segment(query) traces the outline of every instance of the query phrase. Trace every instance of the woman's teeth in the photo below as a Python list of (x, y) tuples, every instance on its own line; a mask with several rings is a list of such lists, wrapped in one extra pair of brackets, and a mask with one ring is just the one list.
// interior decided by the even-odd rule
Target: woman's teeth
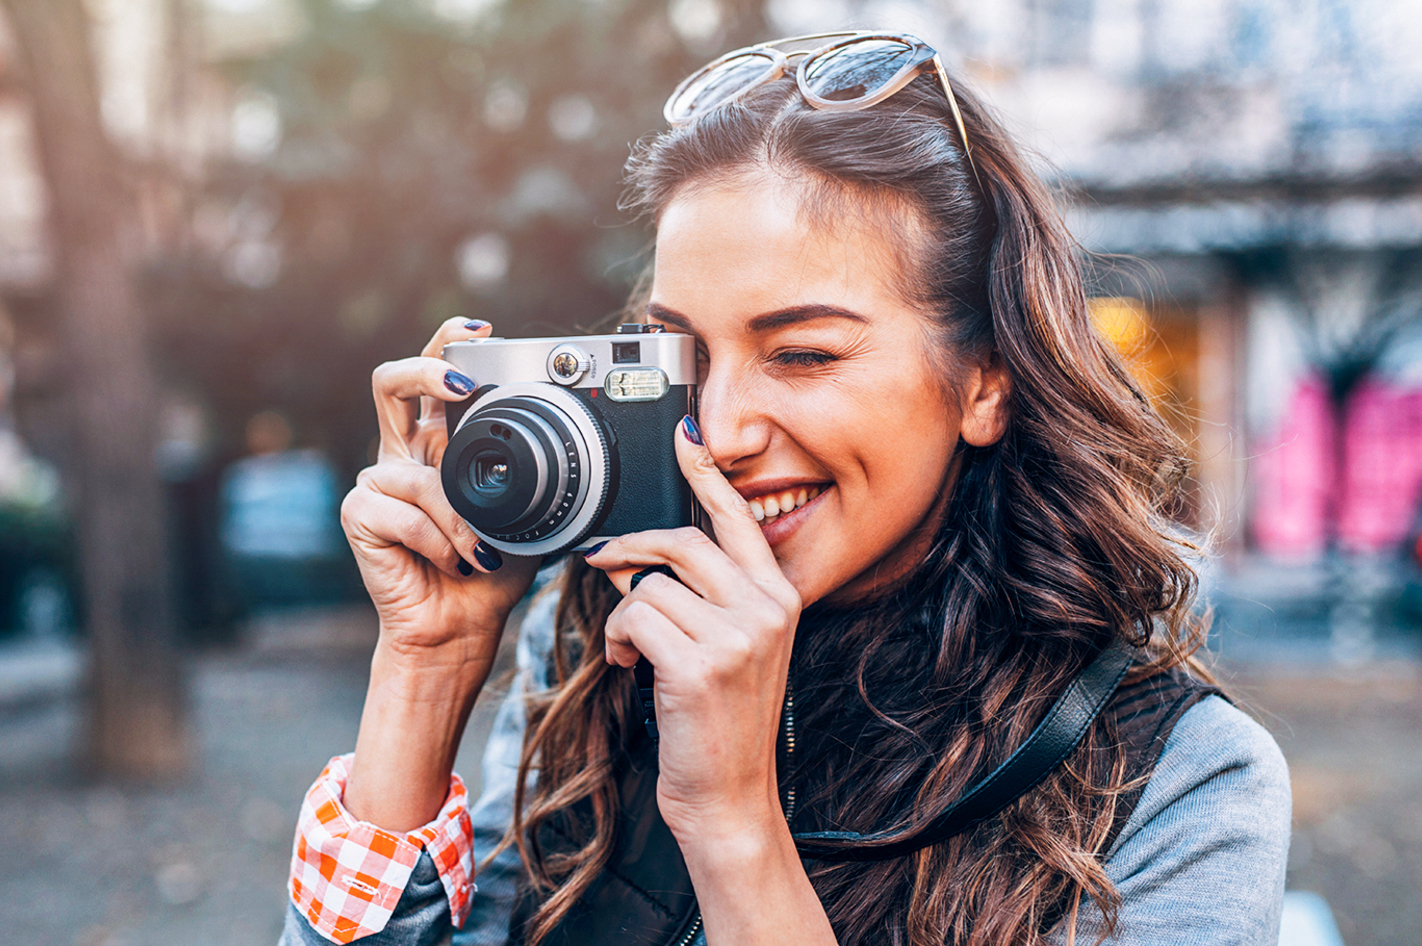
[(749, 507), (757, 522), (764, 522), (804, 505), (822, 493), (821, 487), (801, 488), (763, 496), (749, 501)]

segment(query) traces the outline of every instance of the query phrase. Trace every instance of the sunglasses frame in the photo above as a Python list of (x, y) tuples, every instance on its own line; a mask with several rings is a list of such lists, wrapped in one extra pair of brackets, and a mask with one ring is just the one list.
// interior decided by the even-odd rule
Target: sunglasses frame
[[(761, 43), (728, 52), (690, 75), (677, 86), (664, 105), (664, 118), (673, 129), (687, 124), (700, 115), (739, 100), (760, 86), (785, 76), (794, 60), (799, 59), (794, 74), (801, 96), (815, 108), (831, 111), (852, 111), (870, 107), (891, 97), (920, 75), (932, 69), (944, 90), (970, 168), (981, 187), (981, 179), (978, 174), (960, 110), (940, 56), (934, 48), (911, 34), (865, 31), (841, 31), (790, 37)], [(806, 67), (818, 57), (855, 44), (875, 40), (899, 42), (914, 49), (914, 56), (889, 80), (872, 93), (855, 99), (833, 100), (820, 97), (810, 91)], [(740, 89), (704, 109), (696, 109), (694, 102), (684, 117), (676, 117), (673, 107), (690, 86), (730, 61), (747, 56), (761, 56), (767, 60), (767, 69), (761, 76), (748, 82)], [(783, 52), (777, 47), (821, 40), (838, 40), (809, 49)]]

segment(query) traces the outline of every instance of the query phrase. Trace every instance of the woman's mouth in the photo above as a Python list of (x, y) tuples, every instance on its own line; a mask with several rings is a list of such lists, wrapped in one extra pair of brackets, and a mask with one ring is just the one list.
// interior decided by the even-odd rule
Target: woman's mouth
[(808, 503), (820, 495), (823, 490), (822, 486), (814, 486), (793, 488), (767, 494), (748, 500), (749, 507), (757, 522), (764, 527), (776, 522), (783, 516)]

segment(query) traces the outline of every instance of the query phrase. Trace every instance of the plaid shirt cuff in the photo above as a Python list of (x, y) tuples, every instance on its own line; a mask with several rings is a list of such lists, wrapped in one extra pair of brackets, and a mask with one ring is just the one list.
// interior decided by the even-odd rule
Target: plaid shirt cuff
[(421, 828), (398, 835), (353, 818), (342, 802), (354, 753), (333, 758), (307, 793), (301, 809), (291, 865), (289, 890), (293, 903), (315, 930), (331, 941), (344, 944), (381, 931), (389, 921), (423, 849), (431, 855), (448, 898), (453, 925), (460, 929), (469, 914), (473, 887), (473, 834), (464, 783), (457, 774), (452, 775), (449, 793), (436, 818)]

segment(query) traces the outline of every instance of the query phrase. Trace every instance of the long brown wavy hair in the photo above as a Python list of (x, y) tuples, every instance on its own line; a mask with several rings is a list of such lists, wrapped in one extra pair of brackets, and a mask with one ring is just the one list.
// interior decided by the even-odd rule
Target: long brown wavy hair
[[(797, 632), (791, 674), (796, 706), (796, 762), (778, 768), (783, 790), (797, 793), (793, 830), (878, 831), (924, 823), (1009, 755), (1086, 663), (1115, 638), (1146, 648), (1133, 679), (1189, 662), (1206, 629), (1193, 606), (1196, 578), (1187, 561), (1193, 547), (1164, 515), (1182, 480), (1184, 448), (1089, 320), (1081, 261), (1048, 192), (977, 97), (957, 84), (977, 177), (966, 164), (941, 87), (922, 77), (882, 104), (857, 112), (820, 111), (805, 105), (789, 78), (768, 84), (743, 100), (641, 144), (628, 163), (628, 207), (655, 217), (686, 187), (769, 168), (800, 183), (814, 223), (869, 210), (905, 254), (904, 289), (932, 327), (945, 371), (970, 359), (999, 358), (1011, 378), (1010, 415), (1005, 435), (989, 448), (962, 447), (961, 469), (931, 549), (909, 581), (856, 607), (807, 607)], [(875, 863), (810, 863), (810, 876), (841, 944), (1014, 946), (1037, 943), (1089, 896), (1112, 926), (1119, 902), (1100, 861), (1126, 784), (1126, 764), (1111, 723), (1103, 715), (1063, 766), (997, 816), (911, 856)], [(601, 573), (577, 561), (568, 567), (557, 617), (554, 687), (532, 697), (511, 835), (543, 900), (524, 933), (537, 946), (608, 864), (615, 842), (618, 760), (640, 723), (629, 673), (604, 663), (603, 624), (619, 597)], [(587, 842), (571, 854), (544, 854), (530, 840), (552, 816), (581, 801), (593, 812)]]

